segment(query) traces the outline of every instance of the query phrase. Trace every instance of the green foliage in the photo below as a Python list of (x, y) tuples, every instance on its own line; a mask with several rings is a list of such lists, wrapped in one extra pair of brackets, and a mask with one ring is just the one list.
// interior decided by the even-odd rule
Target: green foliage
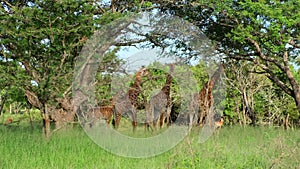
[(208, 71), (207, 65), (205, 65), (204, 61), (200, 61), (197, 65), (191, 67), (191, 70), (193, 74), (195, 79), (197, 82), (199, 90), (201, 90), (204, 85), (208, 80), (208, 74), (207, 69)]
[(104, 25), (108, 24), (123, 16), (125, 16), (125, 14), (114, 12), (116, 13), (109, 12), (104, 13), (99, 19), (99, 23), (98, 21), (97, 24)]
[(154, 4), (150, 1), (145, 1), (143, 5), (143, 7), (150, 7)]
[[(290, 95), (299, 104), (300, 100), (295, 97), (290, 91), (298, 93), (299, 82), (291, 84), (294, 77), (288, 78), (289, 74), (283, 63), (283, 58), (285, 51), (288, 56), (288, 60), (289, 64), (297, 65), (299, 53), (299, 41), (300, 33), (298, 28), (300, 15), (299, 9), (300, 5), (300, 1), (296, 0), (284, 1), (277, 0), (273, 1), (255, 1), (249, 0), (239, 1), (225, 0), (221, 2), (209, 1), (193, 1), (179, 2), (172, 5), (162, 2), (158, 2), (163, 6), (167, 6), (167, 8), (161, 8), (162, 11), (179, 16), (197, 25), (205, 34), (209, 38), (214, 42), (217, 51), (225, 54), (229, 62), (235, 59), (240, 60), (244, 60), (252, 62), (260, 67), (257, 71), (266, 75), (282, 90)], [(298, 112), (300, 110), (298, 105)]]
[(241, 105), (236, 105), (236, 100), (241, 98), (237, 97), (240, 95), (235, 94), (235, 95), (230, 92), (228, 92), (228, 94), (226, 98), (226, 103), (224, 109), (224, 115), (232, 119), (237, 115), (236, 108), (236, 106), (238, 106), (239, 109), (241, 107), (239, 106)]
[(247, 38), (251, 38), (259, 42), (262, 48), (266, 49), (272, 53), (281, 53), (285, 50), (285, 46), (294, 34), (299, 34), (295, 28), (299, 22), (300, 15), (297, 9), (299, 8), (299, 1), (288, 1), (284, 2), (278, 1), (267, 2), (263, 1), (256, 2), (250, 1), (241, 1), (236, 4), (235, 8), (238, 10), (230, 10), (227, 15), (233, 15), (237, 18), (238, 26), (229, 33), (228, 32), (227, 37), (232, 38), (234, 41), (243, 43), (247, 41)]
[[(154, 62), (148, 66), (149, 68), (150, 75), (149, 77), (145, 77), (145, 81), (143, 84), (143, 95), (147, 97), (145, 98), (149, 101), (151, 97), (158, 93), (166, 83), (166, 77), (169, 72), (169, 67), (168, 65), (164, 65), (158, 62)], [(173, 85), (176, 83), (174, 79), (173, 78), (172, 83), (171, 89), (174, 93), (175, 90), (178, 90), (178, 86)]]
[[(66, 94), (71, 95), (70, 88), (74, 71), (74, 64), (86, 40), (93, 35), (94, 31), (109, 24), (118, 19), (143, 10), (157, 8), (169, 15), (176, 15), (196, 24), (213, 42), (217, 50), (225, 53), (232, 57), (239, 57), (249, 61), (241, 72), (246, 77), (250, 77), (249, 68), (254, 66), (253, 62), (261, 64), (259, 68), (251, 70), (268, 75), (273, 74), (286, 88), (293, 89), (283, 67), (283, 52), (288, 51), (290, 68), (294, 77), (299, 85), (300, 77), (298, 68), (299, 62), (299, 42), (300, 4), (298, 0), (282, 1), (255, 1), (247, 0), (239, 1), (225, 0), (221, 2), (209, 1), (176, 1), (176, 3), (169, 3), (165, 1), (143, 1), (139, 0), (101, 1), (97, 5), (87, 0), (78, 1), (74, 0), (62, 1), (47, 0), (35, 1), (18, 1), (12, 0), (0, 2), (0, 96), (4, 95), (6, 89), (9, 88), (9, 98), (4, 108), (8, 111), (8, 104), (15, 102), (26, 106), (24, 91), (32, 91), (41, 102), (57, 106), (55, 99), (62, 97)], [(258, 118), (264, 120), (268, 113), (279, 119), (288, 113), (295, 123), (300, 114), (295, 109), (296, 105), (291, 98), (287, 98), (283, 91), (282, 86), (276, 87), (266, 82), (267, 86), (253, 94), (249, 94), (253, 99), (251, 105)], [(112, 76), (124, 61), (116, 57), (121, 48), (116, 47), (107, 52), (101, 61), (96, 77), (96, 97), (98, 104), (107, 104), (112, 96)], [(161, 70), (151, 70), (152, 80), (145, 78), (143, 95), (149, 100), (151, 95), (160, 90), (165, 83), (165, 78), (168, 71), (168, 67), (159, 63), (153, 63), (152, 67), (161, 67)], [(229, 89), (226, 94), (224, 115), (234, 122), (237, 118), (237, 111), (241, 111), (243, 102), (239, 92), (242, 88), (236, 88), (241, 79), (234, 82), (235, 86)], [(204, 62), (200, 62), (190, 68), (198, 85), (193, 87), (192, 92), (198, 92), (209, 78)], [(199, 57), (187, 48), (195, 45), (194, 41), (188, 45), (178, 39), (174, 39), (174, 48), (170, 48), (178, 56), (187, 57), (184, 53), (190, 52), (191, 56)], [(180, 94), (191, 92), (181, 88), (178, 84), (181, 83), (188, 86), (190, 81), (184, 82), (173, 80), (172, 97), (176, 103), (180, 103)], [(249, 85), (244, 85), (247, 93), (252, 92), (258, 83), (253, 83)], [(249, 39), (255, 40), (266, 58), (262, 58), (253, 43)], [(179, 67), (176, 72), (186, 78), (182, 73), (186, 71)], [(236, 76), (233, 70), (227, 77), (232, 80)], [(265, 80), (258, 75), (254, 78), (258, 82)], [(158, 41), (164, 41), (166, 37), (154, 37)], [(128, 87), (133, 80), (128, 81)], [(280, 110), (275, 106), (280, 104)]]
[(119, 50), (119, 48), (115, 48), (109, 52), (104, 55), (101, 62), (98, 66), (99, 66), (97, 71), (96, 78), (97, 83), (96, 84), (96, 91), (95, 91), (97, 102), (100, 105), (108, 105), (110, 102), (111, 97), (112, 99), (112, 87), (111, 89), (112, 81), (112, 77), (113, 75), (119, 68), (124, 62), (123, 60), (118, 58), (116, 54)]
[(91, 36), (96, 28), (95, 24), (98, 20), (93, 18), (96, 8), (91, 4), (86, 1), (62, 1), (45, 0), (26, 3), (21, 6), (15, 7), (15, 6), (4, 8), (2, 5), (1, 9), (2, 15), (0, 15), (1, 24), (0, 29), (1, 62), (4, 62), (9, 73), (6, 77), (16, 81), (10, 84), (23, 89), (22, 93), (26, 90), (33, 92), (42, 103), (55, 104), (55, 98), (61, 97), (68, 90), (72, 82), (74, 64), (86, 39)]

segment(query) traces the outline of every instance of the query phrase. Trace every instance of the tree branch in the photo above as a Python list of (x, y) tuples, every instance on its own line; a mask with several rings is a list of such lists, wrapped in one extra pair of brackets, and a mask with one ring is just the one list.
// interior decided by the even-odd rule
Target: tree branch
[(253, 56), (255, 54), (242, 54), (236, 55), (238, 54), (233, 54), (225, 50), (221, 50), (217, 48), (218, 51), (225, 54), (225, 55), (230, 56), (228, 57), (236, 60), (245, 60), (252, 61), (253, 63), (254, 59), (249, 56)]
[(296, 48), (300, 48), (300, 45), (295, 43), (295, 41), (293, 39), (289, 41), (289, 44)]
[(147, 38), (143, 39), (134, 41), (124, 42), (120, 42), (113, 44), (116, 46), (130, 46), (134, 44), (138, 44), (139, 43), (148, 41), (148, 39)]
[(293, 90), (291, 89), (283, 82), (278, 78), (277, 77), (266, 65), (259, 63), (257, 60), (253, 63), (255, 63), (264, 70), (265, 70), (267, 74), (266, 75), (268, 78), (276, 84), (289, 95), (293, 97)]
[(280, 70), (284, 71), (285, 69), (283, 65), (275, 59), (273, 58), (268, 57), (265, 55), (264, 54), (261, 49), (258, 43), (259, 42), (257, 42), (254, 40), (248, 37), (247, 40), (252, 44), (255, 46), (256, 50), (258, 53), (258, 55), (262, 60), (274, 63)]
[(2, 2), (10, 8), (14, 8), (13, 7), (10, 3), (5, 0), (2, 0)]
[(31, 64), (25, 61), (23, 61), (22, 64), (24, 66), (26, 71), (27, 71), (28, 75), (32, 76), (37, 83), (39, 83), (41, 79), (41, 78), (38, 74), (38, 72), (30, 65)]
[(291, 84), (293, 89), (295, 90), (293, 90), (294, 94), (293, 92), (294, 95), (299, 92), (299, 86), (296, 81), (293, 74), (292, 73), (289, 66), (288, 59), (288, 53), (289, 52), (285, 51), (283, 56), (283, 60), (285, 68), (285, 72), (289, 80), (290, 84)]

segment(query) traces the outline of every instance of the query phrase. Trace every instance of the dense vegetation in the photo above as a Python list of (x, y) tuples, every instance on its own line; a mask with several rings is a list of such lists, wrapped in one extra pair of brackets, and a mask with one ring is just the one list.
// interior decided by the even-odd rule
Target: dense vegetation
[[(300, 0), (292, 0), (257, 1), (251, 0), (225, 0), (218, 2), (211, 0), (204, 1), (200, 0), (157, 0), (149, 1), (139, 0), (121, 1), (73, 0), (21, 0), (1, 0), (0, 5), (0, 148), (0, 152), (6, 155), (0, 157), (0, 166), (4, 168), (42, 168), (49, 167), (63, 168), (67, 166), (74, 168), (93, 168), (100, 165), (111, 166), (111, 160), (116, 163), (116, 168), (121, 168), (134, 165), (138, 168), (196, 168), (204, 166), (211, 168), (265, 168), (275, 166), (282, 168), (299, 168), (299, 134), (295, 131), (280, 130), (300, 127), (300, 72), (299, 68), (300, 34)], [(224, 90), (225, 97), (221, 104), (224, 108), (221, 113), (224, 117), (226, 127), (216, 136), (201, 146), (195, 142), (199, 128), (194, 129), (193, 133), (174, 149), (155, 158), (139, 160), (117, 157), (96, 148), (94, 144), (85, 136), (82, 130), (76, 127), (63, 130), (60, 125), (77, 123), (72, 87), (76, 71), (76, 63), (82, 61), (82, 52), (96, 31), (115, 26), (119, 22), (145, 12), (150, 13), (149, 18), (162, 26), (146, 33), (137, 28), (127, 27), (123, 29), (111, 29), (111, 34), (100, 33), (102, 38), (98, 45), (102, 45), (97, 54), (103, 56), (102, 60), (93, 60), (97, 63), (101, 62), (95, 73), (84, 78), (91, 81), (85, 85), (95, 87), (95, 105), (109, 105), (114, 94), (112, 83), (113, 77), (122, 74), (128, 79), (128, 87), (133, 83), (131, 75), (126, 66), (127, 59), (119, 55), (129, 49), (136, 48), (141, 51), (153, 49), (162, 51), (162, 57), (174, 56), (194, 74), (198, 90), (202, 88), (213, 72), (207, 72), (207, 67), (212, 67), (212, 62), (225, 65)], [(179, 35), (176, 29), (172, 32), (163, 32), (162, 30), (175, 22), (172, 17), (181, 18), (192, 25), (189, 31), (200, 30), (210, 42), (213, 49), (207, 57), (209, 61), (201, 59), (195, 46), (199, 45), (189, 34)], [(154, 62), (149, 67), (161, 67), (161, 70), (150, 69), (151, 77), (144, 78), (144, 89), (139, 98), (142, 102), (150, 99), (152, 89), (159, 89), (165, 84), (168, 67), (162, 63)], [(173, 79), (171, 92), (174, 118), (180, 109), (181, 95), (177, 82)], [(38, 136), (41, 132), (36, 128), (43, 128), (43, 132), (50, 140)], [(124, 30), (132, 36), (123, 36), (121, 42), (119, 36)], [(57, 129), (50, 124), (57, 121)], [(186, 144), (190, 138), (192, 145)], [(79, 157), (75, 164), (75, 154)], [(272, 128), (259, 128), (265, 125)], [(250, 125), (259, 127), (251, 129)], [(235, 126), (242, 125), (244, 129)], [(146, 106), (141, 104), (142, 110)], [(184, 70), (177, 68), (179, 72)]]
[[(164, 14), (178, 16), (183, 18), (197, 26), (214, 42), (215, 56), (219, 56), (226, 63), (227, 93), (224, 114), (226, 118), (226, 124), (261, 124), (284, 125), (288, 127), (299, 124), (299, 100), (300, 100), (298, 67), (299, 43), (299, 1), (263, 1), (259, 2), (249, 1), (225, 1), (221, 3), (193, 1), (178, 2), (158, 1), (100, 1), (96, 3), (89, 1), (46, 1), (1, 1), (1, 25), (0, 29), (1, 55), (1, 106), (0, 113), (19, 113), (28, 109), (36, 108), (40, 111), (45, 125), (49, 125), (50, 118), (58, 121), (63, 118), (60, 114), (73, 114), (64, 120), (69, 122), (74, 120), (74, 113), (72, 103), (72, 78), (75, 61), (87, 39), (98, 29), (118, 19), (136, 12), (158, 10)], [(165, 37), (154, 34), (145, 34), (143, 38), (135, 41), (128, 39), (124, 42), (115, 44), (115, 48), (105, 55), (102, 65), (98, 68), (97, 83), (97, 104), (108, 104), (111, 97), (107, 92), (111, 90), (111, 76), (114, 72), (123, 71), (119, 68), (125, 61), (118, 57), (118, 52), (128, 46), (136, 46), (140, 43), (144, 44), (140, 48), (165, 48), (169, 45)], [(197, 53), (193, 52), (191, 47), (183, 42), (174, 42), (179, 51), (172, 51), (175, 56), (182, 58), (188, 62), (198, 57)], [(191, 67), (201, 88), (207, 79), (206, 65), (201, 62), (197, 65)]]

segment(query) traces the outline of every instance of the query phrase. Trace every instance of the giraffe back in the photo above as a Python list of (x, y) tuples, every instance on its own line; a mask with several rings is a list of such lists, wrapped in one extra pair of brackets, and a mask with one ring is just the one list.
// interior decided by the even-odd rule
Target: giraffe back
[(115, 110), (114, 111), (114, 106), (110, 105), (111, 106), (102, 106), (94, 108), (93, 108), (88, 112), (87, 116), (91, 123), (91, 126), (95, 124), (96, 121), (102, 119), (106, 120), (107, 125), (108, 124), (110, 123)]

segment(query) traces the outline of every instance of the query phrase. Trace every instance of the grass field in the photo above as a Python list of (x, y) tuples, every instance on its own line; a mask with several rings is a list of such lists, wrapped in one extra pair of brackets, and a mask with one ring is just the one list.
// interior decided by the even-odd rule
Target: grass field
[(254, 128), (226, 127), (222, 128), (218, 134), (213, 136), (203, 144), (198, 143), (198, 139), (199, 129), (194, 129), (189, 137), (188, 136), (174, 148), (160, 155), (149, 158), (136, 159), (117, 156), (102, 149), (89, 139), (81, 127), (75, 126), (71, 128), (60, 130), (53, 134), (49, 140), (42, 137), (41, 130), (39, 124), (34, 127), (26, 126), (8, 126), (0, 125), (0, 168), (71, 168), (79, 168), (122, 169), (141, 169), (176, 168), (180, 169), (201, 168), (214, 168), (212, 169), (224, 168), (300, 168), (300, 130), (290, 130), (286, 131), (279, 128)]

